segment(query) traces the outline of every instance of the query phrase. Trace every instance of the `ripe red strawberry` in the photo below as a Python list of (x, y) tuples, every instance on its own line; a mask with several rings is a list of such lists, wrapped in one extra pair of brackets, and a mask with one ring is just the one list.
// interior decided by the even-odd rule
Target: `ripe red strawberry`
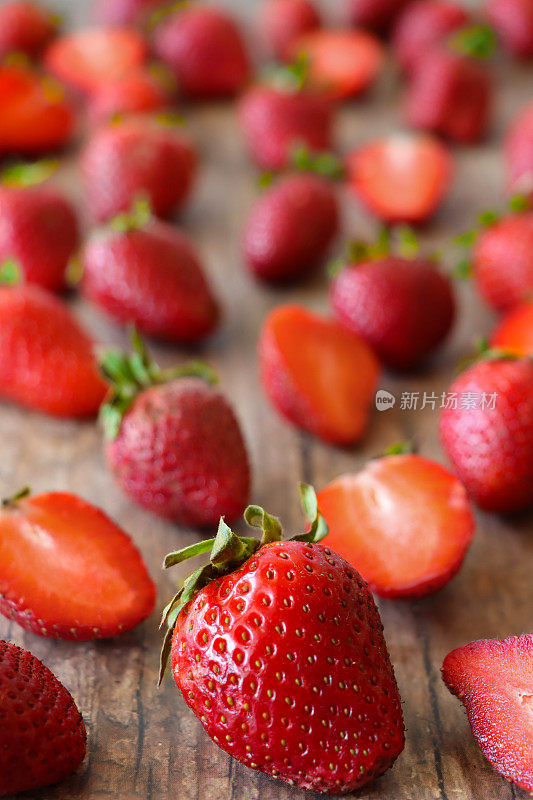
[(296, 305), (283, 305), (273, 310), (264, 322), (259, 343), (259, 356), (261, 380), (265, 392), (277, 410), (295, 425), (327, 441), (341, 445), (352, 444), (361, 438), (367, 425), (370, 405), (379, 373), (379, 362), (364, 341), (344, 328), (338, 323)]
[(438, 48), (428, 52), (419, 62), (411, 78), (407, 89), (404, 112), (407, 122), (414, 127), (434, 132), (461, 143), (470, 143), (477, 142), (485, 136), (489, 122), (492, 102), (492, 84), (490, 76), (486, 68), (471, 57)]
[(322, 93), (299, 89), (279, 89), (264, 85), (258, 85), (248, 90), (242, 97), (239, 107), (239, 118), (245, 141), (253, 160), (263, 169), (280, 169), (288, 165), (292, 153), (296, 147), (304, 145), (312, 151), (324, 151), (333, 149), (333, 107), (331, 99)]
[(41, 661), (28, 652), (9, 642), (0, 641), (0, 695), (2, 702), (0, 721), (0, 796), (6, 796), (29, 790), (42, 788), (63, 780), (76, 770), (84, 759), (86, 748), (86, 732), (82, 717), (70, 693)]
[(428, 134), (394, 134), (368, 142), (347, 155), (347, 165), (349, 183), (363, 203), (376, 215), (386, 223), (402, 222), (417, 223), (428, 219), (438, 208), (449, 186), (452, 170), (452, 158), (447, 148), (435, 138)]
[(382, 33), (387, 31), (396, 18), (408, 1), (409, 0), (346, 0), (347, 15), (352, 25), (359, 27), (359, 26)]
[(31, 56), (39, 53), (57, 31), (51, 16), (37, 3), (30, 0), (6, 0), (0, 7), (0, 59), (11, 53), (25, 53)]
[(244, 258), (250, 270), (259, 278), (271, 281), (288, 281), (307, 275), (323, 261), (338, 231), (340, 214), (335, 191), (326, 178), (308, 173), (296, 173), (282, 178), (258, 198), (251, 210), (246, 223), (243, 238)]
[(212, 739), (226, 752), (248, 766), (296, 786), (325, 793), (346, 794), (365, 786), (390, 768), (405, 746), (401, 704), (377, 609), (363, 579), (348, 563), (318, 542), (327, 532), (327, 527), (316, 511), (316, 498), (311, 487), (303, 487), (310, 531), (283, 542), (280, 522), (255, 505), (246, 509), (247, 523), (264, 529), (263, 539), (237, 537), (221, 519), (216, 539), (167, 556), (164, 566), (171, 566), (212, 548), (210, 562), (190, 579), (163, 612), (169, 628), (162, 654), (163, 669), (171, 649), (173, 676), (185, 700)]
[(63, 88), (53, 80), (43, 77), (28, 67), (0, 65), (0, 155), (13, 152), (20, 153), (39, 154), (65, 145), (71, 137), (74, 121), (73, 111), (69, 103), (65, 100)]
[(533, 792), (533, 724), (531, 716), (531, 698), (533, 694), (533, 634), (526, 634), (501, 640), (480, 640), (458, 648), (447, 655), (442, 666), (442, 676), (450, 691), (458, 697), (465, 706), (473, 733), (480, 746), (482, 753), (499, 773), (527, 791)]
[(260, 8), (259, 17), (257, 28), (261, 33), (270, 51), (280, 60), (286, 60), (291, 58), (291, 45), (298, 36), (321, 27), (321, 18), (313, 0), (265, 0)]
[(364, 339), (387, 365), (395, 369), (409, 370), (418, 366), (443, 342), (450, 330), (455, 317), (455, 300), (451, 282), (433, 263), (419, 258), (405, 258), (379, 253), (375, 259), (362, 252), (360, 261), (349, 265), (334, 278), (330, 295), (331, 305), (338, 320), (351, 331)]
[(533, 296), (533, 212), (511, 214), (498, 220), (480, 233), (474, 245), (472, 256), (473, 273), (478, 288), (485, 300), (498, 311), (506, 311)]
[(155, 54), (174, 72), (181, 93), (191, 98), (207, 98), (233, 95), (239, 91), (250, 75), (251, 66), (241, 32), (232, 18), (220, 9), (203, 3), (194, 3), (163, 19), (155, 30), (153, 44)]
[(506, 49), (514, 55), (523, 58), (533, 58), (533, 3), (529, 0), (488, 0), (485, 10), (487, 18), (501, 39)]
[(24, 188), (3, 186), (0, 191), (0, 265), (13, 258), (22, 271), (25, 281), (37, 284), (54, 292), (65, 288), (65, 275), (68, 262), (75, 253), (79, 244), (79, 230), (76, 214), (72, 206), (64, 197), (54, 190), (38, 186)]
[(447, 39), (470, 22), (468, 14), (464, 7), (450, 0), (415, 0), (415, 2), (408, 3), (397, 19), (393, 32), (392, 45), (397, 59), (401, 67), (411, 74), (430, 51), (445, 44)]
[(241, 513), (248, 500), (250, 485), (250, 473), (245, 443), (234, 412), (223, 394), (211, 385), (214, 381), (212, 372), (205, 365), (194, 363), (172, 370), (160, 370), (148, 357), (139, 338), (134, 336), (135, 351), (130, 358), (121, 353), (110, 353), (103, 361), (104, 374), (113, 382), (113, 390), (102, 416), (109, 440), (106, 448), (107, 462), (118, 484), (134, 501), (161, 516), (192, 526), (215, 526), (221, 514), (232, 520)]
[(162, 5), (160, 0), (95, 0), (93, 3), (93, 17), (96, 23), (103, 26), (120, 25), (127, 26), (137, 24), (144, 24), (157, 9)]
[(357, 568), (373, 592), (385, 597), (400, 598), (420, 597), (437, 591), (447, 584), (460, 568), (473, 536), (475, 524), (463, 485), (438, 463), (414, 454), (399, 454), (373, 460), (360, 473), (343, 475), (324, 488), (318, 495), (319, 506), (330, 527), (328, 542), (331, 548)]
[(507, 180), (507, 187), (510, 194), (520, 193), (529, 196), (533, 201), (533, 103), (529, 103), (514, 120), (505, 139), (505, 149)]
[(90, 92), (109, 81), (120, 78), (143, 63), (146, 53), (146, 46), (143, 37), (133, 29), (116, 27), (87, 29), (63, 35), (55, 40), (47, 49), (44, 58), (46, 68), (67, 85), (84, 92)]
[(335, 29), (320, 29), (303, 35), (295, 39), (291, 47), (291, 56), (296, 59), (302, 52), (308, 60), (308, 85), (318, 91), (323, 91), (336, 100), (340, 100), (356, 96), (370, 87), (378, 78), (384, 63), (384, 47), (374, 34), (361, 30)]
[(533, 356), (533, 301), (514, 307), (499, 323), (491, 335), (491, 347), (503, 350), (519, 356)]
[(186, 137), (169, 126), (161, 125), (149, 118), (139, 117), (126, 119), (118, 124), (112, 124), (96, 131), (89, 140), (80, 156), (80, 168), (90, 210), (95, 219), (102, 221), (109, 219), (124, 211), (128, 211), (139, 196), (146, 196), (155, 214), (165, 216), (180, 208), (189, 196), (196, 172), (196, 151)]
[(166, 108), (170, 102), (170, 93), (157, 75), (144, 68), (138, 68), (121, 77), (103, 84), (96, 89), (91, 95), (88, 102), (88, 116), (92, 123), (106, 122), (117, 115), (148, 112), (160, 110)]
[(457, 408), (451, 403), (441, 412), (440, 433), (442, 444), (460, 479), (475, 502), (484, 509), (497, 512), (510, 512), (529, 507), (533, 501), (533, 362), (528, 359), (512, 360), (482, 360), (465, 371), (454, 381), (449, 391), (455, 395)]
[(40, 287), (26, 285), (22, 286), (0, 286), (0, 396), (42, 412), (63, 417), (82, 417), (95, 415), (105, 395), (105, 385), (99, 374), (93, 354), (93, 343), (63, 302)]
[(207, 281), (198, 255), (189, 239), (178, 228), (154, 219), (141, 207), (129, 217), (117, 218), (108, 229), (96, 233), (87, 241), (82, 254), (83, 277), (81, 290), (87, 298), (122, 323), (132, 323), (143, 333), (171, 341), (195, 341), (211, 333), (219, 321), (219, 308)]
[(98, 508), (72, 494), (54, 492), (28, 497), (29, 490), (24, 490), (12, 499), (4, 500), (0, 512), (0, 612), (31, 632), (45, 637), (75, 640), (86, 640), (112, 637), (131, 629), (147, 618), (154, 608), (156, 591), (140, 554), (128, 536)]

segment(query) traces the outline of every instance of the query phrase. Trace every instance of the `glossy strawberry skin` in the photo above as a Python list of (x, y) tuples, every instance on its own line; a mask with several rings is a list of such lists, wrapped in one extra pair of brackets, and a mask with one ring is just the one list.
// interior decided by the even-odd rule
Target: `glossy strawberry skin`
[(313, 151), (323, 151), (332, 149), (333, 107), (331, 102), (325, 95), (311, 92), (286, 92), (263, 86), (259, 86), (251, 89), (243, 95), (239, 107), (239, 118), (245, 141), (252, 158), (262, 169), (280, 169), (288, 164), (291, 153), (296, 146), (304, 145)]
[(533, 634), (525, 634), (501, 640), (479, 640), (458, 648), (447, 655), (442, 666), (442, 676), (450, 691), (458, 697), (465, 706), (470, 724), (483, 754), (500, 774), (528, 792), (533, 792), (533, 761), (531, 716), (528, 710), (533, 689)]
[(36, 3), (25, 0), (7, 0), (0, 8), (0, 58), (12, 53), (25, 53), (29, 55), (36, 55), (54, 35), (56, 29), (48, 13)]
[(123, 419), (118, 436), (107, 444), (106, 453), (109, 466), (118, 484), (134, 501), (161, 516), (192, 526), (215, 526), (222, 515), (229, 520), (237, 518), (247, 504), (250, 487), (250, 473), (245, 444), (234, 412), (223, 395), (198, 378), (181, 378), (167, 384), (150, 388), (139, 394)]
[(250, 213), (245, 227), (243, 239), (243, 252), (248, 267), (257, 277), (270, 281), (292, 280), (309, 273), (323, 261), (339, 227), (339, 207), (334, 190), (327, 180), (314, 175), (296, 174), (281, 179), (271, 188), (258, 198)]
[(412, 74), (417, 65), (432, 49), (444, 45), (447, 39), (461, 28), (467, 25), (469, 19), (466, 10), (460, 5), (449, 0), (419, 0), (408, 4), (396, 21), (393, 33), (392, 43), (395, 54), (402, 68)]
[(455, 317), (455, 302), (451, 282), (429, 262), (390, 257), (383, 260), (364, 262), (346, 268), (333, 280), (330, 297), (332, 308), (338, 320), (350, 330), (363, 338), (386, 364), (396, 369), (407, 370), (415, 368), (441, 344), (449, 332)]
[(320, 27), (321, 21), (316, 7), (311, 0), (267, 0), (261, 5), (258, 27), (270, 51), (280, 60), (284, 60), (290, 57), (292, 43), (302, 34), (315, 30)]
[(192, 146), (185, 137), (148, 120), (134, 118), (117, 125), (101, 128), (93, 134), (81, 155), (80, 168), (90, 210), (95, 218), (101, 221), (109, 219), (120, 212), (129, 210), (139, 195), (146, 195), (150, 201), (153, 212), (160, 216), (166, 216), (183, 205), (190, 193), (196, 171), (196, 154)]
[(492, 87), (488, 71), (473, 59), (442, 49), (436, 49), (426, 54), (420, 62), (410, 79), (405, 99), (404, 112), (407, 122), (417, 128), (437, 133), (459, 143), (473, 143), (482, 139), (487, 132), (492, 102)]
[(77, 322), (66, 305), (56, 297), (37, 286), (24, 285), (19, 287), (0, 287), (0, 395), (14, 402), (52, 415), (64, 417), (83, 417), (95, 415), (106, 392), (106, 386), (99, 374), (93, 352), (93, 343)]
[[(482, 361), (466, 370), (451, 385), (449, 392), (456, 393), (459, 399), (458, 408), (446, 408), (442, 410), (440, 420), (440, 434), (442, 445), (458, 476), (477, 505), (486, 510), (496, 512), (510, 512), (528, 508), (533, 500), (533, 363), (527, 359)], [(469, 392), (477, 398), (477, 408), (460, 408), (460, 397)], [(483, 393), (489, 396), (496, 392), (495, 409), (481, 408), (480, 401)]]
[(0, 612), (34, 634), (50, 638), (83, 641), (113, 637), (130, 630), (142, 622), (153, 610), (155, 602), (155, 588), (140, 554), (127, 535), (99, 509), (78, 497), (67, 493), (52, 492), (19, 500), (0, 510)]
[(492, 348), (499, 348), (511, 353), (521, 356), (533, 356), (533, 301), (516, 306), (503, 317), (491, 334), (490, 343)]
[(526, 300), (533, 292), (533, 212), (506, 216), (482, 232), (475, 243), (472, 258), (474, 279), (479, 290), (486, 302), (499, 311), (506, 311)]
[(505, 140), (504, 150), (506, 161), (506, 181), (508, 192), (512, 194), (518, 194), (529, 195), (533, 200), (533, 102), (525, 106), (512, 123)]
[(348, 17), (352, 25), (359, 27), (367, 28), (381, 33), (387, 31), (399, 13), (406, 4), (407, 0), (346, 0), (346, 5)]
[(65, 274), (69, 260), (76, 253), (80, 237), (78, 223), (74, 209), (67, 200), (55, 191), (42, 187), (0, 187), (0, 217), (2, 221), (0, 228), (0, 264), (10, 259), (14, 259), (22, 270), (25, 281), (38, 284), (44, 288), (54, 291), (62, 290), (65, 286)]
[(126, 25), (143, 24), (157, 8), (162, 6), (160, 0), (96, 0), (93, 4), (93, 16), (96, 23), (103, 26), (112, 25)]
[(143, 333), (170, 341), (195, 341), (209, 335), (217, 325), (220, 314), (218, 305), (211, 291), (195, 248), (186, 236), (174, 226), (154, 220), (148, 226), (122, 233), (111, 230), (94, 235), (85, 245), (82, 255), (83, 274), (82, 291), (87, 298), (123, 324), (131, 322)]
[(188, 705), (199, 718), (208, 734), (221, 748), (245, 764), (303, 788), (338, 794), (352, 792), (387, 771), (404, 747), (401, 704), (378, 613), (365, 583), (350, 565), (325, 547), (297, 542), (268, 544), (236, 571), (200, 591), (179, 616), (172, 644), (172, 673)]
[(44, 664), (28, 652), (7, 641), (0, 641), (0, 695), (2, 699), (0, 718), (0, 796), (5, 796), (32, 789), (38, 789), (63, 780), (76, 770), (84, 759), (86, 747), (86, 733), (83, 720), (70, 693), (66, 689)]
[(489, 0), (485, 9), (485, 13), (489, 21), (500, 37), (506, 49), (514, 55), (521, 58), (533, 58), (533, 4), (528, 0)]
[(159, 81), (148, 70), (138, 69), (117, 80), (104, 84), (92, 93), (88, 102), (88, 116), (92, 124), (103, 123), (110, 120), (115, 115), (133, 114), (151, 112), (164, 109), (169, 103), (169, 96)]
[(162, 21), (155, 31), (153, 45), (155, 53), (174, 73), (181, 93), (191, 98), (211, 98), (231, 96), (241, 89), (250, 74), (251, 69), (249, 59), (241, 33), (233, 19), (216, 7), (199, 3), (179, 10)]

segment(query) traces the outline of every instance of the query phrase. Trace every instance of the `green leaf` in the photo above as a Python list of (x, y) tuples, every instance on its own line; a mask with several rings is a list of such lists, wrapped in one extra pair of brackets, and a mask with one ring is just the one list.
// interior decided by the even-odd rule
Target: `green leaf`
[(479, 232), (475, 229), (471, 229), (473, 230), (466, 231), (456, 236), (451, 240), (452, 244), (458, 247), (465, 248), (470, 248), (474, 244), (476, 240)]
[(452, 277), (462, 280), (466, 280), (471, 278), (473, 273), (473, 268), (472, 263), (469, 259), (465, 258), (460, 260), (457, 264), (452, 273)]
[(379, 231), (377, 240), (375, 245), (372, 246), (371, 251), (374, 258), (380, 258), (388, 256), (390, 252), (390, 231), (386, 226), (382, 226)]
[(163, 566), (166, 570), (167, 569), (190, 559), (211, 551), (215, 543), (215, 538), (210, 539), (195, 543), (180, 550), (166, 555)]
[(293, 92), (298, 92), (302, 90), (307, 82), (308, 72), (308, 56), (302, 51), (293, 63), (282, 65), (277, 64), (273, 65), (268, 65), (263, 71), (263, 81), (269, 83), (282, 91)]
[(217, 533), (210, 557), (211, 563), (217, 565), (240, 563), (251, 554), (245, 540), (235, 534), (225, 522), (223, 516), (220, 520)]
[(31, 491), (30, 487), (26, 486), (21, 489), (11, 496), (7, 498), (3, 498), (1, 502), (2, 507), (7, 507), (15, 505), (18, 501), (27, 497), (31, 495)]
[(408, 259), (414, 258), (419, 253), (419, 243), (417, 235), (413, 229), (407, 226), (403, 226), (397, 229), (398, 241), (398, 251), (401, 256)]
[(312, 524), (318, 515), (318, 501), (314, 488), (308, 484), (302, 482), (300, 485), (300, 492), (301, 502), (307, 521)]
[(342, 161), (335, 155), (329, 152), (313, 153), (304, 145), (300, 145), (295, 148), (291, 155), (290, 161), (292, 165), (301, 171), (313, 172), (322, 176), (335, 180), (342, 179), (345, 175), (345, 169)]
[(330, 261), (327, 266), (327, 273), (330, 278), (334, 279), (345, 269), (348, 264), (346, 258), (340, 257)]
[(489, 227), (496, 223), (499, 219), (499, 215), (495, 212), (491, 210), (483, 212), (478, 216), (478, 222), (484, 227)]
[(263, 536), (261, 542), (261, 547), (269, 543), (281, 541), (283, 532), (281, 524), (278, 518), (270, 515), (262, 507), (254, 505), (249, 505), (244, 512), (245, 521), (252, 527), (258, 528), (263, 531)]
[(14, 259), (9, 259), (0, 264), (0, 285), (9, 286), (16, 285), (21, 282), (23, 273), (18, 262)]
[(464, 28), (452, 36), (449, 43), (452, 48), (463, 54), (474, 58), (483, 59), (487, 59), (493, 56), (498, 46), (498, 41), (495, 33), (491, 26), (481, 24), (477, 24)]
[(509, 203), (509, 207), (512, 212), (517, 213), (528, 211), (531, 207), (531, 201), (528, 196), (520, 195), (516, 195), (510, 199)]
[(59, 166), (60, 162), (58, 159), (44, 159), (31, 163), (20, 163), (9, 165), (2, 170), (1, 177), (1, 182), (6, 186), (23, 188), (37, 185), (49, 179), (55, 173)]
[(266, 171), (261, 174), (258, 180), (258, 185), (260, 189), (264, 190), (270, 187), (274, 180), (274, 173), (271, 171)]
[(158, 686), (160, 686), (164, 677), (167, 667), (171, 652), (173, 633), (173, 628), (168, 628), (165, 635), (160, 656), (160, 664), (158, 680)]
[(386, 448), (384, 452), (385, 456), (399, 455), (408, 454), (414, 453), (414, 447), (412, 442), (408, 441), (401, 441), (393, 444)]
[(119, 233), (126, 233), (130, 231), (144, 228), (152, 220), (152, 214), (150, 200), (145, 196), (141, 194), (134, 201), (130, 211), (120, 213), (113, 218), (109, 223), (112, 229)]

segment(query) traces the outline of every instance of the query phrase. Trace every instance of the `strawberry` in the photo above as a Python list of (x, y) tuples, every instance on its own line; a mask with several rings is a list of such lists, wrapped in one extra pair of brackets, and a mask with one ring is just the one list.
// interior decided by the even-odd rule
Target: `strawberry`
[(258, 24), (257, 28), (261, 33), (270, 51), (280, 60), (290, 60), (291, 46), (294, 40), (301, 35), (320, 28), (321, 24), (320, 15), (312, 0), (265, 0), (260, 8)]
[(387, 365), (397, 370), (410, 370), (419, 366), (446, 339), (455, 318), (455, 300), (451, 281), (437, 269), (434, 263), (417, 257), (408, 258), (389, 255), (387, 248), (374, 250), (356, 243), (348, 265), (335, 276), (331, 286), (330, 299), (335, 316), (348, 329), (364, 339)]
[(196, 151), (186, 137), (169, 126), (160, 124), (149, 118), (135, 117), (98, 129), (87, 142), (80, 158), (80, 168), (90, 210), (95, 219), (104, 221), (130, 209), (134, 201), (141, 195), (147, 198), (155, 214), (165, 216), (180, 208), (190, 194), (196, 171)]
[(533, 362), (529, 359), (496, 358), (482, 361), (470, 367), (455, 380), (449, 391), (456, 400), (442, 410), (440, 420), (440, 434), (443, 447), (460, 479), (473, 499), (481, 508), (496, 512), (510, 512), (530, 507), (533, 499)]
[(515, 307), (505, 315), (494, 330), (491, 336), (491, 347), (502, 350), (520, 356), (533, 356), (533, 301)]
[(361, 30), (335, 29), (320, 29), (303, 35), (295, 39), (291, 47), (291, 56), (296, 57), (300, 54), (304, 54), (308, 60), (308, 82), (310, 87), (328, 93), (333, 99), (340, 100), (356, 96), (363, 92), (375, 82), (382, 69), (384, 62), (384, 47), (372, 33)]
[(63, 302), (40, 287), (25, 284), (24, 286), (0, 286), (0, 396), (42, 412), (63, 417), (82, 417), (95, 415), (105, 394), (105, 385), (100, 376), (93, 354), (93, 343)]
[(143, 63), (146, 53), (146, 46), (143, 37), (133, 29), (116, 27), (87, 29), (64, 35), (56, 39), (46, 50), (44, 60), (47, 69), (66, 84), (81, 92), (91, 92), (107, 82), (121, 78)]
[(249, 58), (241, 32), (233, 19), (219, 8), (202, 3), (194, 3), (164, 18), (156, 28), (153, 39), (154, 52), (175, 74), (180, 91), (185, 96), (196, 99), (231, 96), (239, 91), (250, 75), (251, 67)]
[(21, 269), (25, 281), (36, 284), (53, 291), (62, 290), (65, 286), (65, 275), (68, 263), (77, 250), (79, 243), (79, 231), (77, 218), (73, 207), (63, 196), (54, 190), (39, 186), (23, 188), (19, 186), (2, 186), (0, 190), (0, 264), (13, 259)]
[(365, 143), (350, 153), (347, 158), (348, 179), (351, 187), (366, 206), (383, 221), (388, 223), (403, 222), (416, 223), (424, 221), (434, 214), (449, 186), (452, 170), (452, 158), (447, 148), (430, 134), (397, 133)]
[(529, 103), (514, 120), (505, 139), (505, 150), (508, 192), (512, 194), (518, 192), (529, 196), (533, 201), (533, 103)]
[(468, 24), (469, 19), (468, 14), (464, 7), (450, 0), (416, 0), (407, 4), (397, 19), (393, 32), (392, 43), (395, 55), (401, 67), (409, 73), (413, 73), (417, 66), (430, 51), (445, 44), (446, 40), (452, 35)]
[(152, 72), (145, 68), (138, 68), (121, 77), (101, 85), (91, 95), (88, 102), (88, 115), (92, 123), (106, 122), (118, 115), (156, 111), (166, 108), (170, 102), (170, 93), (164, 85), (157, 73)]
[(533, 694), (533, 634), (526, 634), (501, 640), (479, 640), (458, 648), (447, 655), (442, 666), (442, 677), (451, 692), (459, 698), (465, 707), (472, 730), (483, 754), (497, 771), (507, 779), (529, 792), (533, 792), (533, 725), (531, 717), (531, 698)]
[(140, 554), (128, 536), (98, 508), (72, 494), (54, 492), (28, 497), (30, 490), (24, 490), (12, 499), (4, 500), (0, 512), (0, 611), (26, 629), (41, 636), (79, 641), (112, 637), (131, 629), (148, 617), (155, 605), (155, 588)]
[[(243, 238), (243, 250), (246, 263), (252, 272), (261, 279), (272, 281), (289, 281), (306, 275), (323, 261), (338, 231), (340, 214), (337, 197), (328, 180), (320, 175), (304, 172), (291, 174), (280, 179), (258, 199), (252, 208), (246, 223)], [(330, 164), (334, 170), (338, 165), (333, 157)], [(305, 151), (299, 151), (306, 157)]]
[(499, 36), (507, 50), (514, 55), (523, 58), (533, 58), (533, 3), (529, 0), (488, 0), (485, 10), (488, 20)]
[(0, 640), (0, 695), (2, 702), (0, 717), (0, 796), (12, 795), (24, 791), (42, 788), (63, 780), (77, 769), (85, 757), (86, 745), (86, 731), (82, 717), (71, 695), (45, 665), (30, 653), (12, 643)]
[(464, 487), (458, 480), (438, 463), (414, 454), (396, 454), (373, 460), (360, 473), (341, 475), (318, 494), (319, 507), (331, 527), (328, 542), (332, 549), (358, 569), (372, 591), (384, 597), (399, 598), (416, 598), (435, 592), (447, 584), (460, 568), (473, 536), (475, 525)]
[(494, 308), (499, 311), (506, 311), (533, 296), (533, 211), (504, 216), (490, 225), (478, 235), (473, 248), (472, 259), (473, 274), (478, 288), (484, 299)]
[(208, 734), (223, 750), (252, 769), (259, 770), (295, 786), (325, 793), (346, 794), (365, 786), (388, 770), (405, 746), (401, 703), (377, 608), (364, 581), (348, 563), (318, 542), (327, 534), (327, 527), (316, 511), (316, 497), (310, 487), (303, 487), (307, 514), (311, 524), (310, 531), (283, 542), (280, 522), (255, 505), (248, 508), (244, 519), (252, 526), (263, 527), (263, 539), (236, 536), (221, 519), (216, 539), (168, 555), (164, 563), (167, 568), (212, 548), (209, 563), (191, 576), (163, 613), (169, 627), (162, 655), (162, 672), (171, 653), (172, 674), (186, 702)]
[(409, 0), (346, 0), (346, 7), (348, 18), (351, 24), (359, 28), (359, 26), (382, 33), (388, 31), (389, 28), (408, 1)]
[(220, 514), (232, 520), (241, 513), (248, 500), (250, 477), (248, 458), (241, 430), (231, 407), (223, 394), (211, 385), (215, 379), (206, 365), (195, 363), (171, 370), (161, 370), (149, 358), (138, 336), (134, 335), (134, 352), (131, 358), (122, 353), (109, 353), (102, 363), (104, 373), (113, 385), (111, 396), (101, 412), (108, 439), (106, 450), (108, 464), (118, 484), (134, 501), (159, 515), (187, 525), (198, 526), (216, 525)]
[(195, 248), (186, 236), (174, 226), (153, 219), (142, 204), (130, 215), (121, 215), (108, 228), (92, 236), (85, 245), (81, 259), (83, 268), (82, 291), (87, 298), (122, 323), (133, 322), (139, 330), (149, 335), (172, 341), (195, 341), (212, 332), (219, 321), (219, 307), (211, 291)]
[(362, 437), (369, 417), (369, 408), (379, 373), (378, 361), (364, 341), (347, 330), (334, 320), (328, 319), (297, 305), (283, 305), (273, 310), (264, 321), (259, 342), (259, 356), (261, 380), (265, 392), (277, 410), (295, 425), (327, 441), (341, 445), (351, 445)]
[(47, 13), (39, 4), (30, 0), (6, 0), (0, 7), (0, 59), (11, 53), (25, 53), (30, 56), (38, 54), (55, 34), (56, 28), (51, 15)]
[(161, 7), (161, 0), (94, 0), (93, 5), (93, 18), (98, 25), (105, 26), (128, 26), (136, 24), (142, 25), (150, 18), (151, 14), (156, 13), (158, 8)]
[(37, 154), (61, 147), (67, 143), (71, 137), (74, 123), (74, 115), (70, 104), (65, 100), (64, 91), (60, 85), (48, 78), (44, 78), (29, 67), (0, 65), (0, 155), (11, 152)]

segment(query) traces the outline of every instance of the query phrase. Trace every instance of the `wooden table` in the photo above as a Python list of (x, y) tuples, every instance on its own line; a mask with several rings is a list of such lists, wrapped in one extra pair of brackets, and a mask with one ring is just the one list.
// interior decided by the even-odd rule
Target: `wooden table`
[[(203, 156), (202, 174), (195, 197), (180, 223), (196, 239), (227, 313), (220, 333), (196, 352), (214, 364), (243, 424), (254, 468), (254, 500), (280, 516), (290, 531), (302, 525), (296, 486), (301, 478), (320, 487), (345, 470), (355, 470), (393, 441), (415, 436), (422, 453), (442, 460), (436, 432), (438, 411), (375, 411), (364, 443), (354, 450), (341, 450), (326, 446), (286, 425), (268, 406), (258, 385), (255, 351), (258, 329), (269, 308), (290, 300), (325, 309), (327, 280), (323, 276), (295, 290), (277, 291), (256, 284), (244, 271), (239, 252), (239, 234), (246, 213), (257, 192), (256, 175), (244, 152), (230, 105), (198, 106), (188, 113), (190, 130)], [(441, 593), (418, 602), (378, 602), (404, 705), (408, 744), (394, 769), (363, 793), (364, 797), (397, 800), (508, 800), (527, 796), (501, 779), (480, 754), (460, 703), (444, 688), (439, 671), (444, 656), (452, 648), (477, 638), (506, 636), (531, 630), (533, 541), (531, 516), (508, 520), (478, 513), (478, 531), (461, 573)], [(87, 758), (78, 773), (57, 787), (25, 796), (34, 800), (161, 800), (172, 797), (181, 800), (291, 800), (306, 794), (242, 767), (210, 742), (169, 678), (158, 691), (156, 679), (160, 640), (157, 611), (142, 627), (116, 640), (77, 644), (40, 639), (0, 617), (0, 635), (29, 649), (52, 669), (71, 691), (82, 711), (89, 733)], [(28, 483), (35, 491), (69, 489), (103, 507), (135, 538), (159, 587), (158, 610), (170, 595), (179, 574), (164, 574), (160, 568), (164, 553), (197, 540), (197, 533), (160, 520), (131, 504), (113, 484), (103, 462), (101, 433), (95, 424), (57, 421), (4, 404), (0, 409), (0, 488), (5, 495)], [(488, 141), (480, 147), (456, 150), (457, 170), (451, 194), (434, 222), (421, 232), (422, 247), (429, 252), (444, 245), (452, 235), (470, 225), (480, 210), (502, 205), (502, 168), (498, 146), (507, 121), (532, 94), (533, 69), (501, 63), (495, 66), (498, 89), (494, 126)], [(450, 384), (458, 358), (470, 349), (474, 336), (489, 331), (492, 319), (468, 285), (460, 286), (460, 318), (447, 346), (428, 371), (405, 379), (384, 374), (380, 385), (398, 395), (404, 390), (442, 392)], [(364, 100), (346, 106), (340, 116), (339, 141), (342, 152), (366, 138), (401, 126), (398, 110), (398, 81), (391, 69), (385, 81)], [(79, 314), (102, 342), (125, 344), (125, 333), (78, 301)], [(375, 223), (347, 195), (345, 236), (374, 235)], [(56, 178), (72, 196), (81, 200), (71, 158)], [(170, 364), (191, 353), (161, 346), (152, 349), (163, 364)], [(85, 2), (64, 0), (65, 10), (83, 20)], [(258, 0), (227, 0), (226, 5), (252, 13)]]

